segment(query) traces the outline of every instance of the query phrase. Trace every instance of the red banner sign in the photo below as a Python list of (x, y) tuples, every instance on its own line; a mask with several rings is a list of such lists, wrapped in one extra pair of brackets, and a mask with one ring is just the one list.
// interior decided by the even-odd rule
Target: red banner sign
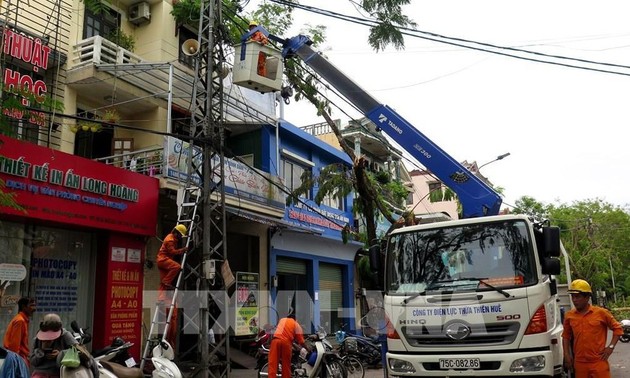
[(101, 298), (103, 302), (96, 305), (97, 310), (94, 315), (94, 322), (93, 345), (99, 348), (110, 345), (115, 337), (121, 337), (126, 341), (134, 344), (130, 352), (135, 359), (140, 358), (140, 348), (142, 344), (142, 322), (144, 245), (138, 238), (113, 233), (110, 237), (106, 254), (98, 255), (99, 272), (97, 273), (96, 298)]
[[(159, 184), (157, 179), (26, 142), (16, 140), (0, 135), (0, 178), (5, 182), (5, 192), (15, 193), (17, 203), (25, 209), (28, 217), (128, 233), (153, 236), (157, 219), (158, 195)], [(23, 212), (3, 206), (2, 213), (24, 216)]]

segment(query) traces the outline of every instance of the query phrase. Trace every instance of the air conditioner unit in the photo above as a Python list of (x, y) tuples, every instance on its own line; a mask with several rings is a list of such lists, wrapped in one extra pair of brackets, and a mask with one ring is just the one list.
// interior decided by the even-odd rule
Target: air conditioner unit
[(151, 16), (150, 8), (150, 4), (146, 2), (142, 2), (131, 5), (129, 8), (128, 15), (129, 22), (130, 22), (136, 25), (139, 25), (150, 22)]

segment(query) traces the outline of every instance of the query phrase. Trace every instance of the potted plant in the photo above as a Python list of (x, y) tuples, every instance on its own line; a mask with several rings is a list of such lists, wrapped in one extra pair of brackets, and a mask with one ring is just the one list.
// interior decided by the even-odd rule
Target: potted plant
[(101, 127), (100, 123), (89, 121), (80, 121), (78, 125), (83, 131), (89, 131), (96, 132), (100, 131)]
[(127, 50), (133, 52), (135, 48), (135, 40), (133, 36), (127, 34), (119, 28), (116, 28), (111, 31), (105, 38), (110, 41), (114, 43), (122, 48)]
[(120, 119), (120, 116), (116, 108), (109, 108), (107, 109), (106, 109), (102, 118), (105, 121), (109, 123), (118, 123)]

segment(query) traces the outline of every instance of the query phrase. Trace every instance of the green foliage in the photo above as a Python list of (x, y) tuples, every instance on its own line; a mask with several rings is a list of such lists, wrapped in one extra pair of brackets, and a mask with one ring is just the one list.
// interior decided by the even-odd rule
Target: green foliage
[(104, 11), (110, 8), (109, 2), (101, 0), (79, 0), (84, 3), (86, 8), (95, 14), (99, 14)]
[(515, 202), (515, 208), (510, 212), (517, 214), (524, 214), (529, 215), (536, 219), (540, 220), (549, 218), (549, 213), (553, 206), (543, 204), (537, 201), (533, 198), (528, 196), (523, 196)]
[(135, 48), (135, 39), (133, 36), (126, 34), (121, 28), (117, 28), (113, 30), (106, 36), (104, 38), (129, 51), (133, 52)]
[(200, 12), (200, 0), (180, 0), (176, 2), (174, 0), (172, 9), (170, 13), (174, 18), (177, 25), (184, 25), (184, 24), (192, 26), (196, 29), (198, 27)]
[[(0, 179), (0, 208), (10, 208), (20, 210), (26, 214), (26, 210), (17, 203), (15, 199), (16, 193), (9, 193), (5, 192), (5, 185), (4, 181)], [(1, 143), (0, 145), (0, 157), (1, 155)]]
[[(594, 289), (607, 291), (607, 299), (612, 300), (617, 293), (618, 299), (630, 295), (630, 272), (627, 268), (630, 264), (630, 217), (627, 209), (607, 203), (600, 199), (576, 201), (571, 204), (560, 203), (554, 204), (544, 204), (531, 197), (525, 196), (516, 201), (516, 207), (513, 213), (532, 215), (536, 220), (549, 219), (551, 224), (560, 228), (562, 241), (568, 255), (572, 279), (581, 278), (590, 282)], [(566, 282), (564, 273), (558, 277), (561, 282)], [(615, 287), (613, 290), (613, 277), (615, 282)]]
[[(1, 100), (0, 125), (0, 134), (12, 137), (17, 137), (16, 129), (10, 122), (13, 117), (8, 116), (7, 113), (14, 115), (22, 114), (22, 118), (28, 119), (32, 111), (26, 108), (22, 101), (27, 100), (30, 106), (35, 108), (39, 108), (43, 110), (61, 112), (63, 111), (63, 104), (59, 101), (47, 96), (38, 97), (25, 88), (8, 88), (3, 91)], [(25, 213), (27, 211), (15, 201), (15, 193), (9, 193), (5, 192), (5, 183), (0, 179), (0, 207), (7, 207), (19, 210)], [(0, 143), (0, 156), (2, 147)]]
[(361, 3), (362, 7), (374, 17), (379, 23), (375, 26), (371, 27), (368, 41), (371, 47), (377, 51), (385, 49), (388, 45), (392, 45), (397, 49), (404, 49), (404, 38), (399, 28), (408, 28), (415, 29), (418, 25), (408, 17), (402, 14), (402, 6), (410, 3), (410, 0), (363, 0)]
[(361, 282), (361, 287), (369, 288), (376, 288), (377, 276), (370, 268), (369, 256), (364, 255), (360, 257), (357, 263), (357, 270), (360, 282)]

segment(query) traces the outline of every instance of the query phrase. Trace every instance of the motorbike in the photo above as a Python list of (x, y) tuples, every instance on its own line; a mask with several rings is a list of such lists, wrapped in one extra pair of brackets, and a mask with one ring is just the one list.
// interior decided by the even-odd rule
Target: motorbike
[[(120, 337), (115, 337), (113, 340), (111, 345), (101, 349), (92, 351), (91, 355), (98, 361), (106, 361), (119, 364), (128, 367), (135, 367), (136, 365), (135, 359), (130, 355), (129, 350), (134, 344), (130, 342), (126, 342)], [(71, 327), (74, 332), (75, 338), (80, 342), (83, 337), (83, 342), (87, 343), (91, 341), (91, 336), (84, 331), (75, 320), (71, 322)]]
[(623, 328), (623, 335), (620, 336), (619, 341), (625, 343), (626, 343), (630, 342), (630, 320), (626, 319), (622, 320), (621, 319), (621, 323)]
[[(124, 366), (104, 360), (100, 360), (90, 355), (89, 363), (90, 367), (82, 365), (75, 368), (70, 368), (63, 365), (60, 370), (60, 378), (91, 378), (95, 376), (96, 372), (93, 374), (92, 369), (98, 369), (98, 377), (109, 378), (118, 378), (122, 377), (129, 378), (143, 378), (142, 371), (137, 368)], [(84, 329), (79, 326), (76, 321), (71, 321), (71, 327), (74, 331), (73, 335), (78, 344), (83, 346), (91, 342), (91, 335)]]
[(173, 361), (174, 357), (174, 352), (172, 346), (165, 340), (160, 339), (152, 350), (151, 361), (154, 367), (154, 369), (151, 374), (152, 378), (182, 378), (182, 373)]
[(263, 327), (258, 333), (254, 341), (250, 345), (250, 349), (255, 350), (255, 354), (254, 357), (256, 358), (257, 362), (255, 369), (258, 370), (268, 361), (268, 357), (271, 340), (273, 335), (271, 326), (267, 327)]
[[(340, 357), (332, 351), (327, 350), (325, 343), (326, 332), (320, 327), (317, 332), (307, 338), (312, 345), (312, 350), (309, 354), (305, 348), (293, 348), (291, 366), (293, 378), (312, 378), (316, 377), (335, 378), (346, 378), (346, 370)], [(267, 378), (269, 365), (267, 361), (258, 371), (258, 378)], [(278, 375), (282, 374), (282, 366), (278, 365)]]
[(382, 355), (380, 342), (376, 339), (371, 337), (348, 333), (343, 330), (344, 325), (342, 325), (341, 329), (335, 333), (336, 339), (340, 347), (340, 352), (342, 356), (349, 355), (356, 357), (367, 366), (377, 368), (382, 364)]

